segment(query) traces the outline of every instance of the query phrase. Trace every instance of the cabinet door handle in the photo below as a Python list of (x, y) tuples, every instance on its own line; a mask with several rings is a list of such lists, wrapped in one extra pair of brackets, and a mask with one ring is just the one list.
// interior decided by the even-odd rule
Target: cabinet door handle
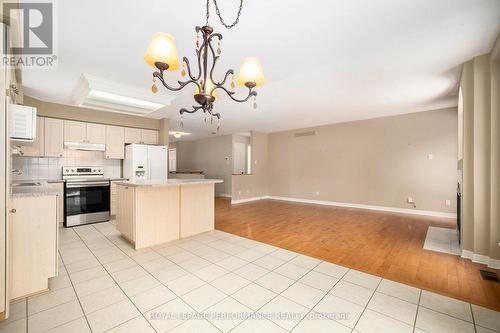
[(16, 213), (18, 211), (14, 208), (13, 208), (9, 211), (12, 213)]

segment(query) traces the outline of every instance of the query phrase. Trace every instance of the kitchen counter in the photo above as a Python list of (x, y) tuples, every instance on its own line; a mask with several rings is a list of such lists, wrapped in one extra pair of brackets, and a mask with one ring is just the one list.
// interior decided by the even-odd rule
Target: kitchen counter
[(213, 184), (218, 183), (222, 183), (224, 180), (216, 179), (169, 179), (164, 181), (152, 180), (147, 180), (125, 181), (115, 183), (118, 185), (134, 187), (164, 187), (169, 186), (190, 185)]
[(42, 196), (61, 195), (60, 191), (56, 190), (55, 188), (48, 185), (48, 181), (44, 183), (39, 181), (40, 185), (26, 186), (11, 186), (11, 197), (29, 197)]
[(117, 189), (116, 227), (123, 237), (134, 244), (135, 249), (142, 249), (209, 231), (214, 230), (214, 216), (215, 194), (214, 188), (215, 184), (224, 182), (218, 179), (169, 179), (162, 181), (131, 181), (115, 182)]

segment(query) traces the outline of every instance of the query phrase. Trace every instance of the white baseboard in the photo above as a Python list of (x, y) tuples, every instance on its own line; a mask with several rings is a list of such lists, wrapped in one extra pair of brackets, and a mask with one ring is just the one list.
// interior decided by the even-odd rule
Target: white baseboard
[(274, 196), (261, 197), (267, 199), (281, 200), (295, 202), (315, 204), (333, 206), (353, 208), (373, 210), (380, 211), (392, 212), (417, 215), (450, 218), (456, 218), (456, 213), (451, 213), (431, 211), (418, 210), (392, 207), (378, 206), (359, 204), (345, 203), (319, 200), (303, 199), (286, 197)]
[(231, 198), (231, 195), (229, 194), (223, 193), (221, 193), (215, 196), (220, 197), (226, 197)]
[(235, 200), (233, 199), (231, 200), (231, 204), (237, 204), (249, 202), (261, 200), (265, 199), (269, 199), (269, 196), (264, 196), (260, 197), (256, 197), (243, 199), (239, 199)]
[(471, 251), (467, 250), (462, 250), (461, 258), (468, 259), (475, 263), (486, 264), (489, 268), (500, 269), (500, 260), (491, 258), (489, 256), (477, 254)]

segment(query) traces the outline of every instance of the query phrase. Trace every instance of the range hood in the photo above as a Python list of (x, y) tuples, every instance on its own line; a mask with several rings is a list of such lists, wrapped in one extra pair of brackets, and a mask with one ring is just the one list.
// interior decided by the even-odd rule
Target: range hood
[(82, 143), (78, 142), (64, 142), (64, 148), (74, 150), (96, 151), (105, 151), (105, 144)]

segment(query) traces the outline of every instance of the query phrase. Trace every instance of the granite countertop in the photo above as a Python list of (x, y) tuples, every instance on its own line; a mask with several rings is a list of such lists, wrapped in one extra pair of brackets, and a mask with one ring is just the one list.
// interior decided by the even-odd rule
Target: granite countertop
[(221, 183), (224, 181), (220, 179), (169, 179), (164, 181), (152, 180), (146, 180), (126, 181), (115, 183), (118, 185), (134, 187), (163, 187), (168, 186), (189, 185), (193, 185), (210, 184)]

